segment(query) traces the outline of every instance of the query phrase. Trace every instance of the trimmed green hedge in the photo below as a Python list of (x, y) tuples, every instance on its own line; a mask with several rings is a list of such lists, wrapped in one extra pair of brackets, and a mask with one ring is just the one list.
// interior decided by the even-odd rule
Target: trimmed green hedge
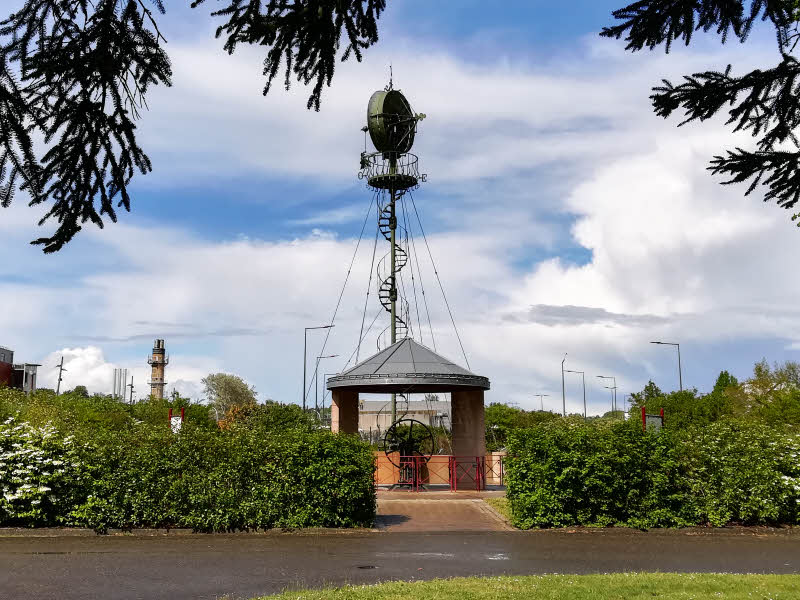
[(522, 528), (569, 526), (573, 525), (596, 526), (623, 525), (641, 528), (704, 525), (721, 526), (730, 523), (753, 524), (795, 524), (799, 522), (800, 484), (800, 439), (797, 434), (779, 431), (755, 424), (717, 423), (704, 428), (677, 433), (664, 429), (659, 433), (642, 431), (635, 422), (584, 424), (580, 421), (568, 419), (526, 430), (517, 430), (510, 436), (506, 464), (506, 482), (515, 525)]
[(12, 418), (0, 423), (0, 526), (89, 526), (101, 532), (109, 528), (160, 527), (186, 527), (202, 532), (276, 528), (372, 526), (375, 514), (374, 460), (370, 448), (356, 437), (314, 430), (288, 406), (261, 407), (253, 416), (224, 430), (208, 428), (206, 422), (187, 420), (179, 434), (171, 433), (165, 415), (155, 424), (138, 420), (120, 427), (94, 427), (91, 437), (85, 427), (80, 438), (65, 435), (63, 430), (51, 425), (35, 425)]

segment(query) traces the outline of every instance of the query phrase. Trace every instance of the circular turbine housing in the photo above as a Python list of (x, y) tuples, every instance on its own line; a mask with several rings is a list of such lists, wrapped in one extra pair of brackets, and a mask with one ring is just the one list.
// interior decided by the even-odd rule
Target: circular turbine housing
[(367, 121), (370, 137), (375, 147), (379, 152), (390, 153), (407, 153), (413, 145), (416, 126), (416, 118), (412, 111), (409, 103), (403, 94), (396, 90), (380, 91), (374, 92), (369, 101)]

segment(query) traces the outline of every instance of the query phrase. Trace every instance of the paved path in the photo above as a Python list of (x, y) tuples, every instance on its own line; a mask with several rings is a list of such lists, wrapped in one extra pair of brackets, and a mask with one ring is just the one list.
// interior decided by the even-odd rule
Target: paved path
[(0, 597), (17, 600), (130, 599), (213, 600), (227, 594), (233, 599), (248, 598), (292, 588), (378, 581), (488, 574), (583, 573), (626, 571), (800, 573), (800, 531), (648, 531), (611, 530), (456, 533), (357, 532), (282, 534), (30, 537), (0, 537)]
[(495, 531), (514, 530), (485, 502), (479, 498), (439, 499), (420, 498), (417, 494), (411, 495), (405, 494), (405, 496), (378, 496), (378, 515), (376, 521), (376, 527), (381, 530), (418, 532), (447, 531)]

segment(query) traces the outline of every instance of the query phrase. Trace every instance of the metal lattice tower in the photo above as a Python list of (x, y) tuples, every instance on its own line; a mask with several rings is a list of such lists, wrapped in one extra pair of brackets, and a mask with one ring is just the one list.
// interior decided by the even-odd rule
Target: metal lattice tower
[[(390, 315), (390, 341), (393, 345), (398, 339), (407, 337), (409, 332), (408, 318), (409, 313), (408, 302), (398, 296), (398, 274), (408, 262), (408, 253), (398, 242), (397, 202), (406, 191), (416, 188), (426, 177), (418, 172), (418, 157), (409, 151), (413, 145), (417, 124), (426, 115), (413, 113), (409, 102), (399, 90), (394, 90), (391, 81), (385, 89), (373, 93), (368, 103), (367, 124), (362, 130), (368, 133), (377, 152), (362, 152), (359, 178), (366, 178), (368, 186), (378, 195), (378, 229), (390, 245), (390, 251), (378, 264), (376, 272), (378, 283), (378, 295), (380, 303)], [(392, 422), (396, 421), (396, 396), (392, 396)]]

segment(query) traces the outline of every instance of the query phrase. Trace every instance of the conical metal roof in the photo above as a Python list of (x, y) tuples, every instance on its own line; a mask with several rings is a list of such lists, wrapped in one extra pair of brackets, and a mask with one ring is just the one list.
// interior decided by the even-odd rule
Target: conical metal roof
[(405, 338), (368, 358), (341, 374), (327, 378), (327, 389), (347, 388), (366, 393), (407, 393), (444, 392), (452, 390), (476, 389), (485, 390), (491, 388), (488, 378), (474, 374), (410, 338)]

